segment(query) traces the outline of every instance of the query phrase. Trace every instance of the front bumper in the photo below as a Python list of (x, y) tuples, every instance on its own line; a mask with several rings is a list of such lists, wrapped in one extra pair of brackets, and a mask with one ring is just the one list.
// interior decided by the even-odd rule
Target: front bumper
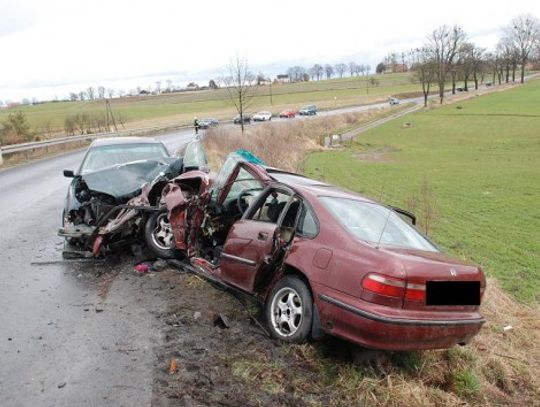
[(390, 316), (360, 307), (360, 299), (357, 305), (329, 295), (319, 294), (319, 308), (323, 322), (323, 329), (333, 335), (338, 336), (361, 346), (375, 349), (400, 350), (442, 349), (469, 342), (480, 330), (486, 320), (478, 315), (465, 315), (461, 318), (419, 318), (408, 312), (401, 316)]

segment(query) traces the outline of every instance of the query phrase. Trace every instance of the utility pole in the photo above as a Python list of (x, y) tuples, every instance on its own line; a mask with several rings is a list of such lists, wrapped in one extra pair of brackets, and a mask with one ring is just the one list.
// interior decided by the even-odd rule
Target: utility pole
[(270, 101), (271, 105), (273, 105), (273, 101), (272, 86), (272, 80), (270, 80)]
[(115, 132), (119, 131), (118, 130), (117, 127), (112, 110), (109, 100), (110, 99), (105, 99), (106, 109), (106, 125), (110, 132), (111, 129), (110, 124), (112, 123)]

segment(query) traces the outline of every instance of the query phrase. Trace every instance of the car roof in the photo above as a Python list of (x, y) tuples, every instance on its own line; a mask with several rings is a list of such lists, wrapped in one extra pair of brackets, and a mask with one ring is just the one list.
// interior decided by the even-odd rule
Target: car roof
[(133, 137), (110, 137), (104, 138), (97, 139), (92, 142), (91, 147), (94, 147), (110, 145), (135, 144), (163, 144), (163, 143), (153, 138)]
[(265, 169), (272, 179), (279, 182), (290, 186), (298, 191), (298, 192), (316, 197), (325, 196), (352, 199), (374, 203), (376, 202), (358, 193), (340, 188), (333, 185), (329, 184), (303, 176), (299, 174), (293, 173), (270, 167), (266, 167)]

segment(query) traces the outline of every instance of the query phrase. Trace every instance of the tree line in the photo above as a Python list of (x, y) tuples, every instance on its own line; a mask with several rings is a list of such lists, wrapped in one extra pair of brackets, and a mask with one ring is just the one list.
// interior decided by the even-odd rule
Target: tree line
[(456, 93), (456, 81), (464, 81), (463, 90), (468, 91), (470, 82), (478, 90), (479, 82), (483, 83), (486, 77), (490, 78), (489, 84), (518, 81), (524, 84), (525, 78), (525, 72), (529, 64), (538, 63), (540, 59), (540, 21), (534, 15), (526, 14), (514, 18), (508, 25), (503, 28), (501, 37), (494, 50), (490, 51), (471, 42), (462, 27), (442, 25), (428, 35), (424, 44), (420, 47), (399, 53), (392, 53), (381, 63), (377, 67), (377, 71), (384, 72), (385, 68), (401, 61), (402, 69), (414, 71), (415, 79), (421, 84), (425, 107), (432, 87), (437, 87), (440, 104), (444, 101), (446, 84), (450, 81), (452, 94)]
[(307, 68), (298, 65), (287, 68), (287, 76), (289, 81), (293, 82), (297, 82), (313, 80), (330, 79), (333, 77), (337, 77), (342, 78), (346, 75), (352, 76), (360, 76), (369, 75), (371, 70), (371, 66), (367, 64), (359, 64), (353, 61), (352, 61), (347, 64), (342, 62), (333, 65), (331, 64), (321, 64), (317, 63), (312, 66), (313, 67)]

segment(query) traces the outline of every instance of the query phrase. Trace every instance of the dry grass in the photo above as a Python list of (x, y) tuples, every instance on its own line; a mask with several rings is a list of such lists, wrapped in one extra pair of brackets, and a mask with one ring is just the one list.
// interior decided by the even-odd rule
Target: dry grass
[(215, 128), (208, 131), (204, 140), (211, 165), (218, 169), (227, 153), (239, 149), (248, 149), (270, 165), (287, 170), (301, 172), (304, 159), (308, 152), (323, 149), (321, 146), (323, 138), (328, 135), (342, 133), (366, 123), (386, 116), (393, 113), (402, 107), (388, 107), (362, 112), (312, 118), (305, 120), (296, 120), (274, 123), (269, 123), (259, 126), (247, 127), (244, 135), (241, 134), (240, 128)]
[[(229, 355), (232, 375), (243, 382), (255, 405), (267, 405), (264, 400), (271, 396), (292, 396), (299, 402), (294, 405), (325, 407), (362, 405), (366, 407), (489, 406), (540, 406), (540, 382), (537, 375), (540, 370), (540, 334), (537, 315), (538, 310), (515, 303), (498, 286), (496, 281), (491, 280), (482, 311), (489, 322), (470, 345), (447, 350), (416, 352), (377, 352), (362, 350), (346, 343), (333, 339), (323, 342), (301, 345), (288, 345), (274, 351), (268, 349), (269, 344), (259, 344), (241, 355)], [(515, 329), (504, 332), (503, 327), (511, 323)], [(372, 356), (366, 361), (365, 355)]]

